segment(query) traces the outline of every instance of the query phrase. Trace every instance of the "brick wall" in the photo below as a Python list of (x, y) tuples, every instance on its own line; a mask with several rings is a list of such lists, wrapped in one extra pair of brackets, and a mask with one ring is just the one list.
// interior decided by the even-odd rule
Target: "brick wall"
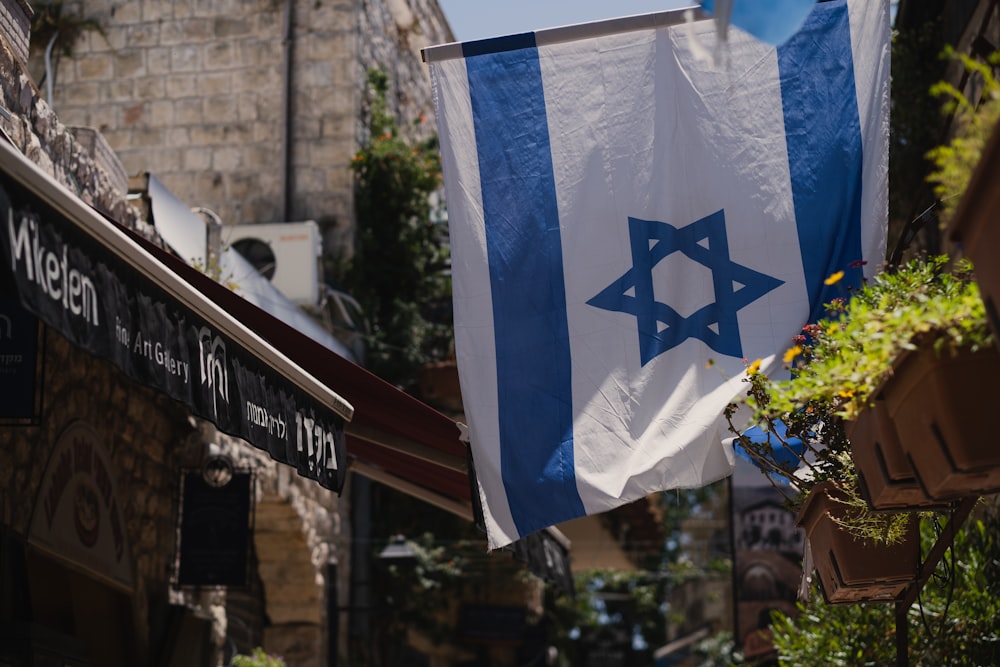
[(24, 64), (28, 62), (29, 44), (28, 33), (32, 11), (26, 0), (1, 0), (0, 5), (0, 31), (7, 37), (6, 43), (20, 63)]

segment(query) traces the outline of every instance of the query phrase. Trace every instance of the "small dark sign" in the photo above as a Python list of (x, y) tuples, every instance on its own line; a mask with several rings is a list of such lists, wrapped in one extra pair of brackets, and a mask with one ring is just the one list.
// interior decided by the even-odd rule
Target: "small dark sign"
[(37, 318), (23, 308), (14, 300), (0, 295), (0, 420), (11, 422), (37, 423), (40, 412), (40, 394), (38, 373), (39, 327)]
[(522, 607), (506, 607), (479, 605), (464, 605), (461, 611), (460, 633), (463, 640), (468, 642), (491, 643), (519, 642), (523, 640), (526, 627), (526, 610)]
[(632, 652), (631, 639), (627, 632), (620, 627), (602, 626), (581, 640), (585, 657), (584, 664), (588, 667), (626, 667), (629, 663), (629, 658)]
[(202, 472), (184, 472), (182, 498), (178, 584), (182, 586), (217, 586), (242, 587), (246, 585), (251, 534), (251, 508), (252, 474), (236, 472), (225, 486), (215, 486), (207, 483)]

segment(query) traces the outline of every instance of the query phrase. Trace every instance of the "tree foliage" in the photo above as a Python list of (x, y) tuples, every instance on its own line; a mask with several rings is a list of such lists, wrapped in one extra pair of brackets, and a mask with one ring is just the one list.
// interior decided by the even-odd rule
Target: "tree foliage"
[(551, 640), (557, 648), (561, 667), (584, 664), (586, 653), (585, 639), (605, 628), (624, 629), (634, 651), (629, 664), (649, 664), (653, 650), (665, 643), (666, 639), (663, 611), (663, 602), (670, 577), (656, 575), (645, 571), (631, 572), (612, 570), (590, 570), (574, 573), (575, 596), (555, 596), (552, 588), (548, 589), (549, 598), (546, 602), (547, 620)]
[(932, 88), (932, 94), (945, 99), (944, 112), (954, 115), (958, 129), (954, 137), (949, 143), (937, 147), (928, 152), (928, 156), (933, 162), (935, 169), (928, 178), (935, 184), (934, 193), (942, 202), (941, 222), (946, 224), (953, 214), (968, 183), (979, 161), (984, 147), (1000, 116), (1000, 84), (993, 73), (993, 68), (1000, 65), (1000, 53), (995, 53), (984, 63), (949, 49), (944, 55), (960, 60), (966, 70), (976, 81), (980, 93), (977, 100), (971, 100), (960, 90), (950, 83), (941, 81)]

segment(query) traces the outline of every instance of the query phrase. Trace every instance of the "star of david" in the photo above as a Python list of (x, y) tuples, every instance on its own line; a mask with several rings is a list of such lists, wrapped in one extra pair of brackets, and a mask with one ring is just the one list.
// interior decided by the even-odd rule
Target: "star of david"
[[(698, 339), (720, 354), (739, 358), (743, 357), (737, 312), (780, 286), (783, 281), (738, 264), (730, 259), (723, 211), (721, 210), (679, 229), (667, 223), (628, 218), (633, 267), (586, 303), (592, 306), (609, 311), (625, 313), (636, 316), (642, 365), (691, 338)], [(652, 271), (657, 264), (676, 251), (712, 270), (715, 301), (684, 317), (668, 304), (656, 301)]]

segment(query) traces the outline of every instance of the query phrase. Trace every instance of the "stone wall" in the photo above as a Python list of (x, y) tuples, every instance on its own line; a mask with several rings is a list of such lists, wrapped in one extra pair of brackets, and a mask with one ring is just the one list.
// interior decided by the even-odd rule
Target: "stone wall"
[[(363, 108), (366, 71), (375, 66), (390, 73), (392, 104), (403, 124), (432, 112), (429, 78), (418, 52), (422, 46), (452, 40), (450, 31), (435, 0), (218, 0), (152, 3), (139, 0), (67, 0), (64, 11), (99, 22), (105, 33), (85, 32), (69, 57), (60, 57), (56, 67), (53, 105), (65, 123), (98, 128), (121, 158), (129, 175), (149, 170), (185, 203), (214, 210), (226, 224), (313, 219), (320, 223), (328, 252), (350, 241), (353, 221), (351, 158), (364, 136)], [(284, 146), (287, 138), (289, 169), (286, 176)], [(34, 45), (35, 63), (41, 51)], [(288, 20), (293, 28), (287, 40)]]
[(43, 99), (30, 76), (4, 39), (0, 46), (0, 84), (2, 88), (2, 105), (9, 113), (9, 117), (0, 115), (0, 127), (18, 149), (43, 170), (86, 202), (109, 215), (122, 224), (138, 230), (150, 237), (154, 236), (151, 227), (141, 220), (137, 210), (128, 204), (126, 197), (105, 169), (99, 166), (87, 146), (79, 142)]
[[(39, 427), (0, 428), (0, 523), (26, 536), (32, 513), (37, 488), (59, 433), (70, 421), (81, 418), (97, 428), (113, 459), (132, 547), (136, 588), (132, 598), (135, 664), (144, 664), (150, 641), (150, 616), (170, 603), (204, 609), (215, 619), (213, 637), (219, 650), (226, 642), (226, 597), (223, 591), (194, 595), (170, 590), (169, 581), (175, 545), (178, 481), (181, 468), (199, 466), (207, 442), (215, 442), (240, 463), (257, 471), (257, 496), (263, 509), (257, 523), (261, 538), (260, 547), (267, 552), (267, 542), (283, 541), (284, 559), (271, 557), (264, 567), (266, 595), (287, 610), (297, 595), (302, 608), (279, 616), (285, 621), (253, 639), (284, 647), (299, 645), (304, 626), (310, 641), (287, 661), (290, 666), (313, 664), (324, 651), (325, 602), (323, 598), (325, 565), (330, 559), (342, 563), (338, 571), (345, 579), (349, 576), (347, 554), (350, 537), (342, 533), (336, 495), (303, 478), (242, 441), (223, 436), (202, 422), (195, 431), (189, 411), (162, 395), (128, 380), (110, 364), (80, 351), (55, 332), (47, 332), (43, 421)], [(128, 202), (113, 160), (101, 154), (102, 138), (67, 127), (42, 97), (31, 76), (9, 45), (24, 35), (3, 33), (0, 43), (0, 82), (3, 106), (11, 115), (0, 117), (0, 130), (35, 164), (81, 198), (119, 222), (156, 241), (155, 231)], [(299, 550), (290, 555), (287, 550), (295, 545)]]
[[(86, 202), (154, 240), (157, 233), (126, 200), (119, 168), (99, 137), (72, 128), (97, 128), (120, 158), (128, 175), (150, 170), (185, 202), (214, 209), (228, 222), (260, 222), (281, 218), (280, 163), (285, 72), (283, 62), (285, 4), (268, 0), (219, 0), (152, 3), (137, 1), (88, 0), (64, 3), (64, 14), (99, 21), (103, 33), (85, 31), (68, 56), (57, 57), (51, 108), (38, 89), (40, 45), (33, 45), (32, 77), (24, 63), (26, 25), (7, 25), (0, 49), (1, 102), (11, 117), (0, 117), (0, 128), (27, 157)], [(168, 601), (206, 609), (215, 620), (214, 639), (220, 648), (227, 637), (226, 599), (222, 592), (193, 596), (168, 589), (173, 550), (178, 475), (181, 465), (198, 465), (206, 440), (215, 441), (258, 472), (257, 550), (266, 611), (271, 624), (257, 640), (285, 655), (289, 666), (313, 664), (326, 653), (325, 566), (337, 562), (342, 606), (348, 598), (350, 536), (340, 523), (347, 503), (245, 444), (219, 435), (204, 425), (188, 438), (189, 414), (175, 403), (122, 377), (115, 368), (78, 350), (52, 332), (45, 398), (53, 411), (39, 428), (0, 429), (0, 521), (25, 535), (32, 506), (15, 500), (33, 495), (61, 422), (74, 415), (100, 425), (128, 503), (126, 519), (135, 557), (137, 589), (132, 601), (139, 650), (148, 646), (151, 609)], [(353, 223), (350, 160), (365, 135), (363, 105), (366, 70), (376, 66), (390, 73), (390, 103), (404, 124), (431, 111), (430, 89), (419, 48), (452, 39), (435, 0), (294, 0), (292, 52), (290, 218), (325, 222), (328, 247), (349, 238)], [(428, 133), (434, 124), (423, 123), (414, 131)]]
[(184, 408), (155, 392), (136, 385), (108, 363), (78, 350), (60, 335), (49, 329), (45, 336), (43, 419), (39, 426), (0, 429), (0, 496), (6, 509), (0, 519), (20, 535), (28, 535), (33, 513), (42, 505), (34, 501), (57, 440), (68, 425), (81, 419), (95, 430), (99, 442), (110, 455), (131, 551), (135, 589), (132, 599), (132, 626), (136, 633), (136, 649), (140, 652), (150, 644), (150, 606), (166, 602), (175, 524), (178, 472), (185, 452), (190, 450), (192, 428)]

